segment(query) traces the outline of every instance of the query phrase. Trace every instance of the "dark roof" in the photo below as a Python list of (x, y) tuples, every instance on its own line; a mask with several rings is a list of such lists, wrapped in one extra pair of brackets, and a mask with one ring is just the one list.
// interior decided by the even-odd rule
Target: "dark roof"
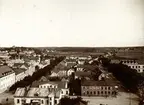
[(115, 82), (113, 81), (96, 81), (86, 80), (88, 81), (84, 81), (80, 84), (83, 86), (117, 86)]
[(76, 73), (75, 71), (75, 76), (82, 77), (87, 77), (91, 76), (91, 72), (89, 72), (77, 71)]
[(13, 67), (14, 66), (15, 67), (19, 67), (23, 65), (23, 63), (14, 63)]
[(21, 73), (25, 71), (24, 69), (20, 68), (18, 69), (13, 69), (13, 71), (14, 71), (16, 75)]
[(13, 69), (7, 66), (0, 66), (0, 77), (4, 76), (3, 75), (3, 73), (14, 73), (14, 71), (12, 70)]
[(138, 60), (135, 58), (129, 57), (128, 59), (128, 57), (117, 56), (110, 58), (113, 60)]
[(76, 62), (78, 60), (74, 59), (67, 59), (64, 61), (69, 62)]

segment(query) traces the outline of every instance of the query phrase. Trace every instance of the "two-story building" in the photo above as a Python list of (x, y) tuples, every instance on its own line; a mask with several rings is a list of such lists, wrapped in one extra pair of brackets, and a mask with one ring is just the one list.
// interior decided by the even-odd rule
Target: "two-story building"
[(107, 96), (105, 97), (110, 96), (116, 96), (118, 91), (118, 86), (112, 82), (110, 81), (93, 81), (89, 80), (91, 81), (83, 81), (81, 84), (81, 90), (82, 96)]
[(0, 66), (0, 93), (1, 93), (5, 91), (11, 87), (9, 86), (12, 86), (15, 82), (15, 73), (10, 67), (6, 66)]
[(58, 82), (56, 83), (47, 81), (47, 82), (38, 84), (38, 87), (22, 88), (18, 88), (15, 93), (14, 97), (14, 101), (15, 105), (24, 105), (28, 104), (35, 105), (35, 104), (40, 105), (58, 105), (61, 98), (62, 98), (69, 95), (69, 93), (68, 89), (66, 85), (62, 83), (58, 83)]

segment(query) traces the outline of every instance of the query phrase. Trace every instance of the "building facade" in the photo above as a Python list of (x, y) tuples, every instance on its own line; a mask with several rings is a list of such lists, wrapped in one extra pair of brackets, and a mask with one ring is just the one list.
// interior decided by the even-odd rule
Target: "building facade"
[(81, 86), (81, 92), (82, 96), (107, 96), (105, 97), (112, 96), (116, 96), (116, 95), (118, 91), (118, 86), (110, 84), (108, 84), (104, 81), (84, 81)]
[(4, 92), (5, 91), (11, 87), (9, 86), (12, 86), (15, 82), (15, 73), (10, 67), (6, 66), (1, 66), (0, 69), (0, 93)]

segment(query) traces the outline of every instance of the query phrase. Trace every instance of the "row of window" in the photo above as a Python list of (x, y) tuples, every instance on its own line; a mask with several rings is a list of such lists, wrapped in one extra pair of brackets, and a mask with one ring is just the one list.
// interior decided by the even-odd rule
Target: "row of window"
[(83, 95), (101, 95), (99, 94), (103, 95), (107, 95), (114, 94), (114, 92), (106, 91), (86, 91), (88, 92), (83, 92)]
[(122, 63), (136, 63), (136, 61), (122, 61)]
[(86, 86), (83, 86), (83, 89), (96, 89), (107, 90), (111, 90), (113, 88), (111, 87), (101, 87), (89, 86), (90, 87)]
[[(52, 85), (48, 86), (39, 86), (42, 88), (52, 88)], [(53, 88), (57, 88), (57, 86), (53, 86)]]
[[(139, 66), (129, 66), (132, 68), (142, 68)], [(144, 66), (143, 67), (144, 69)]]

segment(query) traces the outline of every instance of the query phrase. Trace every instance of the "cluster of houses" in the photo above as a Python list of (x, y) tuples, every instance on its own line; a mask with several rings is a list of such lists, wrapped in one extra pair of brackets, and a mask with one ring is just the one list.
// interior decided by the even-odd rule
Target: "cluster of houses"
[[(26, 55), (22, 58), (19, 58), (21, 57), (11, 59), (10, 56), (11, 58), (10, 54), (15, 54), (15, 51), (9, 51), (11, 52), (5, 51), (0, 51), (0, 63), (1, 61), (0, 70), (0, 93), (1, 93), (7, 90), (8, 89), (14, 84), (19, 81), (24, 79), (25, 77), (30, 75), (31, 76), (36, 70), (36, 68), (34, 67), (38, 66), (40, 70), (42, 68), (43, 68), (48, 65), (50, 64), (50, 59), (41, 59), (40, 56), (35, 56), (34, 52), (35, 51), (26, 51), (20, 52)], [(33, 54), (34, 54), (34, 55), (30, 55)]]
[[(91, 56), (69, 56), (57, 65), (51, 72), (50, 78), (51, 77), (59, 77), (63, 79), (60, 81), (49, 81), (49, 80), (44, 78), (44, 75), (43, 78), (45, 79), (38, 81), (34, 82), (31, 86), (24, 88), (18, 88), (15, 93), (14, 97), (14, 101), (15, 105), (27, 105), (31, 104), (46, 105), (58, 105), (58, 104), (63, 97), (71, 97), (70, 94), (70, 88), (68, 85), (70, 79), (69, 77), (74, 73), (74, 79), (80, 79), (81, 81), (81, 86), (80, 84), (81, 92), (81, 96), (83, 97), (88, 96), (94, 97), (98, 96), (107, 97), (112, 96), (110, 97), (116, 96), (119, 88), (119, 85), (113, 81), (114, 76), (110, 73), (101, 71), (98, 67), (97, 65), (89, 65), (85, 62), (94, 61)], [(93, 72), (98, 74), (97, 75), (98, 80), (93, 80), (92, 78), (92, 74)], [(84, 81), (81, 80), (85, 79), (84, 80)], [(96, 70), (98, 71), (93, 71)], [(65, 78), (66, 77), (67, 77), (69, 78)]]

